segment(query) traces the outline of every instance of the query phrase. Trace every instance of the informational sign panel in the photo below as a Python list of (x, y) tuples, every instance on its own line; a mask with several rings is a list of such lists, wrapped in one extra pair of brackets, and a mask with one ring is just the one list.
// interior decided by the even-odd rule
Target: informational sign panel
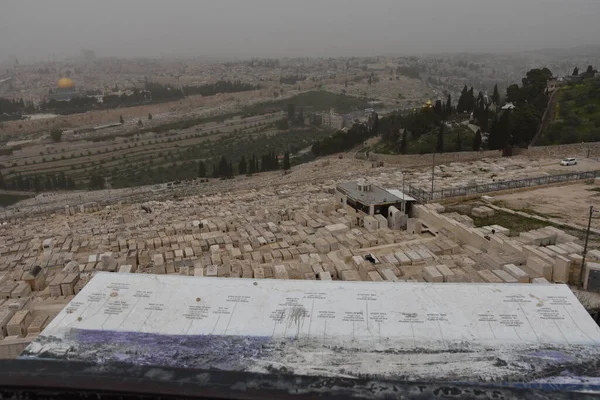
[(589, 370), (600, 354), (600, 330), (566, 285), (357, 282), (214, 278), (135, 274), (98, 273), (23, 353), (22, 358), (32, 357), (102, 362), (126, 362), (135, 364), (339, 376), (407, 377), (424, 380), (474, 381), (481, 380), (502, 382), (517, 379), (521, 382), (550, 382), (572, 373), (573, 379), (598, 373)]

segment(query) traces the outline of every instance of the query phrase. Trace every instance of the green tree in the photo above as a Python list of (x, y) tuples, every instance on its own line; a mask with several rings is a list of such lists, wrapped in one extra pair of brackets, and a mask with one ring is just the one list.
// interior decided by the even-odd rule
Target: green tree
[(370, 117), (370, 125), (371, 135), (374, 136), (378, 136), (379, 132), (379, 117), (378, 113), (374, 112), (373, 112)]
[(479, 151), (481, 147), (482, 141), (482, 139), (481, 130), (477, 130), (477, 131), (473, 138), (472, 147), (473, 151)]
[(456, 108), (456, 113), (461, 114), (467, 111), (468, 107), (468, 95), (469, 91), (466, 85), (465, 85), (462, 90)]
[(575, 67), (573, 71), (572, 76), (578, 76), (579, 74), (579, 68), (577, 67)]
[(222, 156), (218, 166), (217, 172), (217, 176), (220, 177), (225, 178), (232, 177), (233, 175), (233, 168), (231, 162), (228, 162), (224, 155)]
[(287, 119), (283, 119), (276, 121), (276, 127), (281, 130), (285, 130), (289, 129), (289, 124)]
[(514, 111), (510, 113), (510, 122), (511, 144), (519, 146), (528, 146), (533, 138), (536, 134), (541, 123), (541, 116), (543, 111), (538, 110), (534, 105), (528, 103), (515, 109)]
[(445, 108), (446, 113), (446, 117), (448, 117), (452, 115), (452, 99), (451, 94), (449, 94), (446, 103), (446, 110)]
[(437, 116), (442, 117), (442, 104), (441, 100), (437, 99), (435, 103), (433, 109)]
[(41, 183), (39, 178), (37, 174), (35, 174), (33, 180), (33, 186), (36, 193), (41, 191)]
[(205, 178), (206, 176), (205, 165), (202, 160), (201, 162), (200, 160), (198, 170), (198, 176), (201, 178)]
[(291, 168), (290, 161), (290, 155), (289, 151), (286, 151), (284, 154), (283, 165), (283, 169), (287, 171), (288, 170)]
[(46, 190), (52, 190), (54, 189), (50, 175), (46, 175), (46, 181), (45, 186)]
[(287, 113), (289, 121), (290, 120), (294, 120), (295, 116), (295, 106), (293, 103), (289, 103)]
[(445, 125), (443, 121), (440, 125), (437, 136), (436, 152), (442, 153), (443, 152), (444, 142), (444, 131)]
[(466, 111), (470, 113), (471, 112), (474, 110), (475, 99), (474, 94), (474, 89), (472, 86), (467, 93), (466, 106)]
[(456, 151), (458, 152), (462, 151), (462, 141), (460, 133), (460, 129), (457, 129), (456, 147)]
[(402, 138), (400, 147), (400, 151), (402, 154), (406, 154), (407, 150), (408, 133), (407, 129), (404, 129), (402, 134)]
[(245, 175), (247, 171), (247, 165), (246, 160), (244, 156), (243, 155), (239, 162), (238, 171), (239, 174), (241, 175)]
[(499, 105), (500, 101), (500, 96), (497, 83), (495, 84), (492, 96), (492, 100), (494, 104)]
[(515, 104), (519, 104), (521, 101), (521, 95), (519, 86), (517, 84), (513, 84), (506, 88), (506, 101)]
[(510, 111), (506, 111), (501, 113), (500, 117), (495, 118), (492, 124), (489, 135), (489, 145), (490, 149), (495, 150), (503, 150), (509, 147), (511, 142), (511, 138), (509, 124), (510, 119), (509, 115)]
[(94, 174), (90, 176), (89, 181), (89, 189), (93, 190), (100, 189), (104, 189), (105, 185), (105, 181), (103, 177), (97, 174)]
[(253, 174), (257, 172), (255, 167), (256, 159), (255, 161), (255, 156), (256, 155), (252, 154), (248, 167), (248, 174), (252, 175)]
[(62, 189), (66, 189), (67, 188), (66, 179), (65, 173), (61, 171), (61, 172), (58, 173), (57, 182), (57, 184), (58, 188)]
[(50, 135), (53, 141), (56, 142), (60, 142), (62, 137), (63, 132), (62, 130), (57, 128), (53, 128), (50, 132)]
[(152, 120), (153, 118), (152, 114), (150, 112), (148, 115), (148, 120)]
[(297, 118), (296, 123), (298, 126), (304, 126), (305, 124), (304, 117), (304, 113), (303, 108), (300, 108), (298, 114)]

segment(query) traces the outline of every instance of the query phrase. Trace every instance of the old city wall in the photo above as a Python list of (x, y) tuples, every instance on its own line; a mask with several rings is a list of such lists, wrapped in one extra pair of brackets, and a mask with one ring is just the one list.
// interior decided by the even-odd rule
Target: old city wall
[[(399, 155), (394, 155), (371, 153), (368, 158), (373, 161), (382, 161), (387, 164), (402, 164), (414, 166), (423, 166), (432, 164), (432, 154), (427, 154), (419, 155), (415, 154)], [(435, 155), (435, 160), (436, 164), (473, 161), (485, 158), (498, 158), (502, 156), (502, 151), (493, 150), (489, 151), (441, 153)]]
[[(591, 143), (583, 143), (548, 146), (541, 146), (524, 149), (514, 149), (513, 155), (534, 158), (543, 158), (554, 157), (558, 158), (573, 157), (584, 158), (593, 157), (591, 158), (600, 157), (600, 142), (595, 142)], [(381, 161), (387, 164), (398, 164), (414, 166), (424, 166), (432, 164), (432, 154), (428, 154), (418, 155), (414, 154), (402, 155), (390, 155), (386, 154), (370, 153), (368, 158), (373, 161)], [(436, 164), (474, 161), (486, 158), (498, 158), (502, 156), (502, 152), (497, 150), (488, 150), (490, 151), (442, 153), (434, 155)]]
[(572, 157), (585, 158), (592, 157), (590, 158), (600, 157), (600, 142), (593, 142), (591, 143), (581, 143), (560, 145), (548, 146), (538, 146), (525, 149), (518, 149), (515, 151), (515, 155), (521, 155), (528, 156), (532, 158), (536, 158), (555, 157), (559, 158)]

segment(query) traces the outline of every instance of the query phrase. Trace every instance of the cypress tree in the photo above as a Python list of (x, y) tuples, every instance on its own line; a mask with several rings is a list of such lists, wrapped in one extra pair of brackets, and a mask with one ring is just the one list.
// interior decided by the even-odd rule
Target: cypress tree
[(473, 140), (472, 147), (473, 151), (479, 151), (481, 147), (482, 141), (482, 139), (481, 130), (477, 130), (476, 134), (474, 135)]
[(468, 105), (467, 101), (468, 93), (468, 89), (466, 85), (463, 88), (457, 104), (457, 108), (456, 109), (458, 114), (464, 113), (467, 109), (467, 105)]
[(288, 170), (291, 168), (290, 161), (290, 155), (289, 151), (286, 151), (284, 154), (283, 165), (283, 169), (287, 171)]
[(241, 175), (245, 175), (247, 170), (247, 166), (246, 161), (244, 156), (243, 155), (239, 162), (238, 171), (239, 174)]
[(248, 172), (249, 174), (253, 174), (256, 173), (255, 164), (255, 155), (253, 154), (250, 160), (248, 167)]
[(498, 90), (498, 86), (497, 83), (494, 87), (493, 95), (492, 96), (492, 100), (494, 103), (494, 104), (498, 105), (500, 101), (500, 95)]
[(444, 131), (444, 123), (442, 122), (438, 131), (436, 150), (436, 151), (440, 153), (443, 152), (443, 147), (444, 143), (443, 139)]

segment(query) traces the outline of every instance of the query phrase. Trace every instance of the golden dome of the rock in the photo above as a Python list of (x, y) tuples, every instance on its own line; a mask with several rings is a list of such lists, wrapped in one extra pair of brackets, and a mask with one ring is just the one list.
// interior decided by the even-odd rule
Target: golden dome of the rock
[(73, 81), (69, 78), (64, 77), (58, 80), (58, 88), (64, 89), (66, 88), (70, 88), (74, 87), (74, 85)]

